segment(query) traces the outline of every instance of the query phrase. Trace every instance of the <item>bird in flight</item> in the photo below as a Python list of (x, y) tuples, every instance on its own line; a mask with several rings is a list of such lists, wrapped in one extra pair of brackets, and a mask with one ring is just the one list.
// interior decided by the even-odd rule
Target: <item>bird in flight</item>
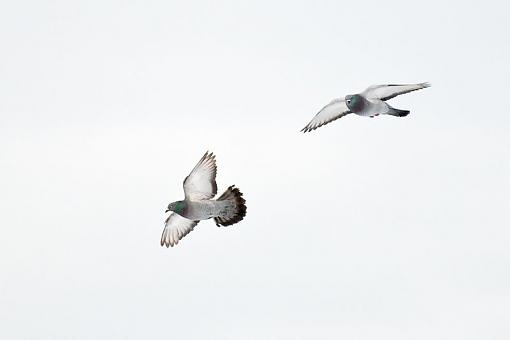
[(228, 226), (236, 223), (242, 220), (246, 214), (246, 209), (245, 200), (242, 193), (233, 185), (229, 187), (221, 196), (216, 199), (212, 199), (217, 193), (216, 175), (217, 169), (215, 157), (212, 153), (206, 152), (190, 173), (184, 180), (183, 184), (185, 199), (170, 203), (166, 211), (173, 211), (166, 220), (164, 229), (161, 238), (161, 246), (172, 247), (177, 244), (185, 236), (192, 231), (199, 221), (213, 218), (217, 226)]
[(430, 83), (421, 83), (419, 84), (387, 85), (374, 85), (369, 87), (361, 93), (352, 95), (348, 95), (343, 98), (335, 99), (320, 110), (316, 115), (300, 132), (309, 132), (346, 115), (352, 113), (362, 116), (374, 117), (383, 114), (401, 117), (406, 117), (411, 111), (397, 109), (390, 106), (386, 101), (399, 95), (430, 87)]

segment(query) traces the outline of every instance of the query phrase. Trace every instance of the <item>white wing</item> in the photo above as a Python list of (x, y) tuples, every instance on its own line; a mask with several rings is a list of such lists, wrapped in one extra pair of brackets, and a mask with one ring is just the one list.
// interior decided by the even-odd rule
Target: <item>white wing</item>
[(371, 86), (365, 90), (362, 94), (365, 97), (369, 99), (379, 99), (384, 101), (395, 97), (399, 95), (426, 88), (431, 86), (429, 83), (422, 83), (418, 84), (413, 84), (391, 85), (375, 85)]
[(186, 200), (205, 200), (213, 198), (217, 192), (217, 187), (215, 179), (217, 170), (214, 153), (206, 152), (191, 172), (185, 179), (183, 184)]
[(172, 213), (165, 222), (165, 227), (162, 234), (161, 239), (161, 246), (165, 245), (167, 247), (177, 245), (180, 240), (190, 232), (192, 231), (194, 227), (198, 224), (198, 221), (189, 220), (175, 213)]
[(308, 132), (329, 123), (350, 113), (352, 113), (347, 106), (344, 99), (335, 99), (320, 110), (316, 115), (301, 131), (304, 132)]

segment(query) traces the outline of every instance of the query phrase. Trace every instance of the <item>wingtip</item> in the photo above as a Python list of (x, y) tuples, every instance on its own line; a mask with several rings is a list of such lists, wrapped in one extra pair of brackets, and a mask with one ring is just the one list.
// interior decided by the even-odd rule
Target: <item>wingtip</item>
[(203, 159), (212, 158), (214, 159), (215, 157), (214, 153), (212, 151), (208, 150), (207, 150), (203, 157), (202, 157)]
[(431, 87), (431, 83), (429, 82), (425, 82), (421, 84), (424, 88), (426, 88)]
[(309, 132), (315, 129), (313, 128), (309, 128), (311, 127), (308, 126), (304, 127), (304, 128), (300, 130), (300, 132), (305, 133)]

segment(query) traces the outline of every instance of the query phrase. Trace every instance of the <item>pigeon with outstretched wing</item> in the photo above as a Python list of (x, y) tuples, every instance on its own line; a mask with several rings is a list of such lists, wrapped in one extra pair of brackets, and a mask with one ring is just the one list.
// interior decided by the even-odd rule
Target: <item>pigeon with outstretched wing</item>
[(319, 111), (315, 116), (301, 131), (304, 132), (310, 132), (320, 127), (346, 115), (352, 113), (362, 116), (374, 117), (380, 115), (390, 115), (399, 117), (403, 117), (408, 115), (411, 111), (396, 109), (389, 105), (386, 101), (399, 95), (426, 88), (431, 85), (428, 83), (422, 83), (418, 84), (390, 85), (375, 85), (371, 86), (361, 93), (352, 95), (348, 95), (343, 98), (335, 99)]
[(220, 197), (215, 200), (212, 198), (217, 194), (216, 175), (217, 169), (215, 157), (212, 153), (206, 152), (191, 172), (185, 179), (183, 185), (185, 196), (184, 200), (173, 202), (169, 204), (166, 212), (173, 211), (166, 220), (164, 229), (161, 238), (161, 245), (167, 247), (176, 245), (185, 236), (192, 231), (199, 221), (213, 218), (217, 226), (228, 226), (236, 223), (242, 220), (246, 214), (246, 207), (243, 195), (234, 185), (230, 186)]

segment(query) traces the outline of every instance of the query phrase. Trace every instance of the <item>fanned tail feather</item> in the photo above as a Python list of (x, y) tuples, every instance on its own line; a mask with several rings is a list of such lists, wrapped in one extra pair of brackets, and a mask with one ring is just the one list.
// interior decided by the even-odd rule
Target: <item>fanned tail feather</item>
[(224, 209), (220, 215), (214, 218), (214, 220), (217, 226), (227, 226), (232, 225), (240, 221), (245, 217), (246, 213), (246, 202), (241, 191), (232, 184), (216, 201), (226, 201), (231, 204), (226, 204)]

